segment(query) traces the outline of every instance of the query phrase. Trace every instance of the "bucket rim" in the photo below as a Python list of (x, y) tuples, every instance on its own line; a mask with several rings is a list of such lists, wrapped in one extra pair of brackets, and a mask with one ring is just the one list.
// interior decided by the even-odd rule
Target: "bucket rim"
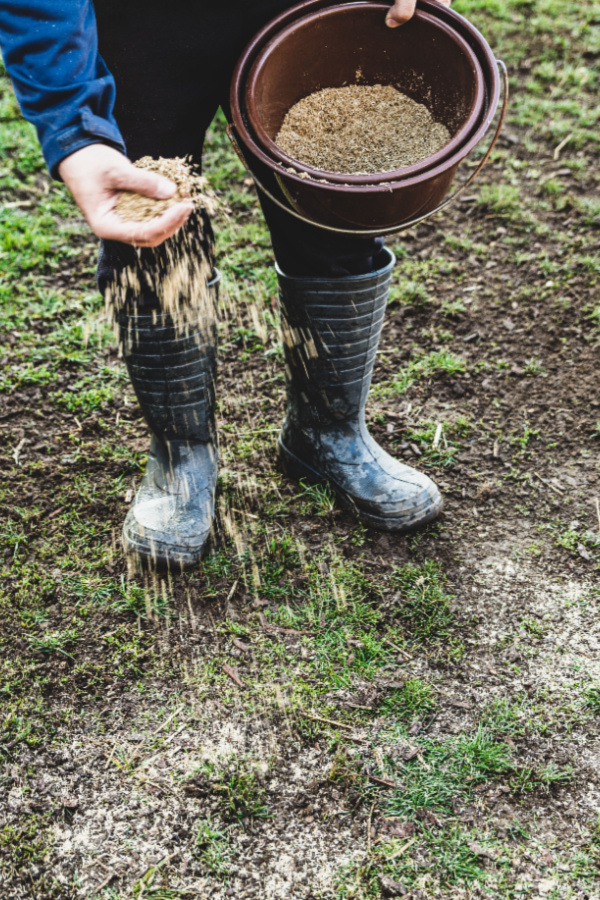
[[(306, 9), (314, 10), (323, 9), (333, 6), (331, 0), (304, 0), (304, 2), (283, 12), (266, 24), (247, 45), (235, 68), (230, 90), (230, 106), (234, 129), (244, 148), (270, 169), (273, 174), (289, 179), (295, 184), (317, 186), (328, 192), (337, 193), (383, 193), (401, 187), (412, 187), (424, 180), (440, 175), (459, 164), (481, 140), (489, 128), (497, 108), (500, 95), (500, 79), (495, 58), (486, 40), (468, 20), (453, 10), (432, 0), (418, 0), (417, 6), (433, 13), (436, 17), (450, 20), (477, 45), (488, 66), (482, 68), (486, 89), (483, 111), (479, 123), (464, 144), (434, 167), (408, 178), (399, 178), (394, 181), (382, 181), (372, 184), (335, 183), (322, 178), (302, 177), (291, 172), (267, 154), (257, 143), (244, 121), (245, 110), (240, 102), (243, 98), (247, 70), (264, 44), (264, 38), (276, 33), (280, 25), (300, 17)], [(347, 0), (347, 5), (366, 2), (364, 0)]]
[(264, 64), (268, 53), (289, 31), (301, 24), (316, 21), (324, 15), (335, 15), (355, 7), (372, 10), (383, 13), (389, 6), (379, 0), (345, 0), (345, 2), (314, 9), (290, 21), (269, 38), (257, 51), (249, 66), (244, 84), (243, 103), (248, 122), (248, 129), (265, 152), (284, 165), (306, 173), (314, 179), (324, 179), (332, 183), (361, 185), (374, 184), (403, 180), (423, 171), (432, 169), (462, 146), (469, 138), (480, 121), (485, 107), (487, 86), (482, 67), (473, 48), (461, 33), (444, 20), (419, 6), (414, 17), (436, 26), (455, 41), (467, 58), (473, 71), (476, 88), (471, 109), (465, 121), (446, 143), (434, 153), (410, 165), (377, 173), (343, 173), (322, 169), (317, 169), (289, 155), (268, 135), (252, 102), (252, 87), (259, 75), (259, 67)]

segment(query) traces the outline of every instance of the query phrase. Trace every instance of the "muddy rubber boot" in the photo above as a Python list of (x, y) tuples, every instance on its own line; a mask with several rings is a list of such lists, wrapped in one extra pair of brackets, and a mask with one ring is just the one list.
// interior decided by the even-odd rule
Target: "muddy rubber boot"
[[(177, 330), (168, 314), (119, 314), (118, 318), (124, 357), (137, 398), (152, 433), (148, 464), (140, 487), (124, 524), (123, 539), (126, 550), (154, 564), (181, 570), (197, 563), (207, 543), (213, 519), (217, 473), (217, 445), (214, 415), (216, 364), (216, 316), (209, 315), (183, 332)], [(211, 307), (216, 308), (219, 278), (218, 272), (209, 284)]]
[(279, 439), (280, 456), (287, 472), (294, 478), (329, 483), (342, 503), (353, 509), (366, 524), (387, 531), (404, 531), (432, 521), (442, 509), (442, 498), (436, 485), (425, 475), (393, 458), (378, 445), (366, 429), (364, 412), (383, 323), (395, 256), (385, 248), (380, 254), (381, 268), (369, 274), (331, 279), (287, 277), (278, 267), (286, 372), (287, 414)]

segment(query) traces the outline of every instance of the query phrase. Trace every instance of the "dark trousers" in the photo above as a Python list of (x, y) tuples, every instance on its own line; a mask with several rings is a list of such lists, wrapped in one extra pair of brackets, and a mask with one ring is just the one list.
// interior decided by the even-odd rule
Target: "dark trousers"
[[(229, 84), (236, 61), (251, 37), (270, 19), (293, 4), (290, 0), (143, 0), (95, 0), (100, 52), (116, 80), (117, 92), (116, 117), (127, 146), (128, 156), (134, 160), (144, 155), (169, 157), (191, 155), (199, 164), (206, 131), (220, 106), (228, 113)], [(287, 275), (337, 277), (370, 272), (374, 269), (373, 260), (383, 245), (383, 239), (336, 235), (303, 223), (283, 211), (265, 197), (260, 197), (277, 262)], [(100, 287), (113, 280), (116, 269), (126, 266), (131, 259), (131, 248), (116, 242), (103, 242), (99, 265)]]

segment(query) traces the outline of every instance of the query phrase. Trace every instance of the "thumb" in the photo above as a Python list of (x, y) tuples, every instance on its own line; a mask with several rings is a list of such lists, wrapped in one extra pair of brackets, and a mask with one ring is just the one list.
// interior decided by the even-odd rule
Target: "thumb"
[(393, 28), (405, 23), (411, 19), (415, 11), (416, 5), (416, 0), (396, 0), (386, 15), (386, 26)]
[(117, 174), (115, 187), (119, 189), (138, 193), (153, 199), (162, 200), (170, 198), (176, 191), (175, 183), (163, 176), (137, 167), (130, 163)]

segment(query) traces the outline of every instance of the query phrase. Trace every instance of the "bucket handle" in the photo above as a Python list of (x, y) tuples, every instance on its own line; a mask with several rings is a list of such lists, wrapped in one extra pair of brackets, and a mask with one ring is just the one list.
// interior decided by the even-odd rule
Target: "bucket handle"
[(333, 233), (357, 236), (382, 236), (400, 233), (438, 213), (456, 200), (456, 198), (472, 184), (488, 161), (500, 134), (505, 120), (509, 95), (509, 85), (507, 68), (502, 60), (495, 60), (502, 76), (503, 92), (503, 101), (498, 123), (488, 149), (472, 174), (458, 189), (434, 209), (399, 226), (394, 226), (383, 229), (347, 229), (321, 224), (304, 216), (280, 201), (263, 185), (250, 169), (244, 156), (234, 132), (233, 123), (228, 124), (226, 131), (234, 150), (245, 168), (250, 172), (257, 188), (276, 205), (286, 212), (304, 223)]

